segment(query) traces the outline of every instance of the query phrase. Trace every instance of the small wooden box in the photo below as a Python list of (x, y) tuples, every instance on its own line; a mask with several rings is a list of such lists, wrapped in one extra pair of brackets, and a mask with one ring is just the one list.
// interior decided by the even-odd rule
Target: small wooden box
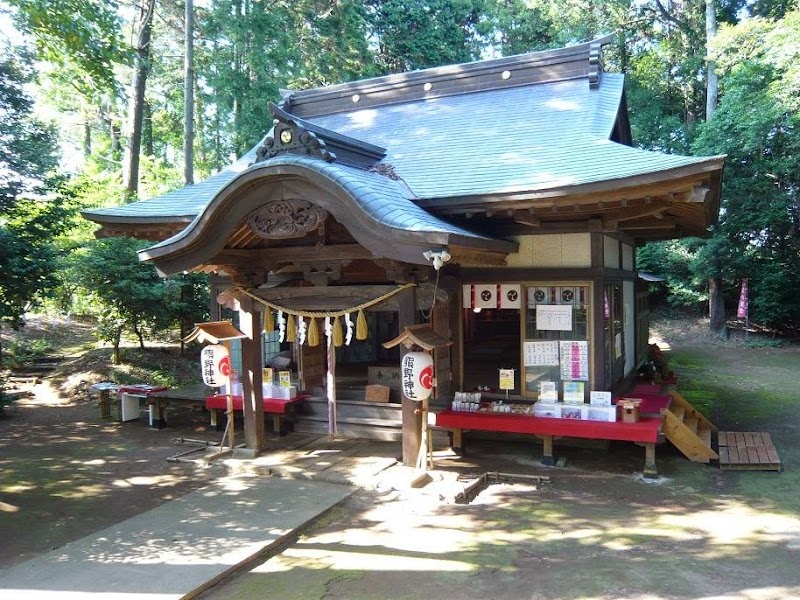
[(377, 384), (370, 385), (367, 385), (365, 389), (365, 401), (389, 403), (390, 389), (388, 386)]
[(639, 416), (641, 400), (642, 399), (622, 398), (617, 404), (621, 417), (621, 421), (624, 423), (637, 423), (639, 420), (640, 414)]

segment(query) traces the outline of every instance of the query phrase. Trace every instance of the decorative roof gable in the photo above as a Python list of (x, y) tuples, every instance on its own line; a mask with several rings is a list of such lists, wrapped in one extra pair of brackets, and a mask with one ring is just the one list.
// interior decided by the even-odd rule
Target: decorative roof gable
[(371, 168), (385, 156), (386, 149), (336, 132), (316, 124), (304, 120), (269, 102), (269, 109), (273, 119), (273, 127), (256, 150), (256, 157), (253, 164), (268, 160), (282, 153), (290, 153), (320, 158), (327, 162), (338, 162), (352, 166), (363, 168)]

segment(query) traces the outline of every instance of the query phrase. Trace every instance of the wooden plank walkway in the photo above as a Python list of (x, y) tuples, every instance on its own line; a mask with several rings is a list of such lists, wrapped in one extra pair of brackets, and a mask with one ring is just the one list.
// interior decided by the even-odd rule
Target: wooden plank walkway
[(719, 431), (718, 436), (719, 460), (720, 469), (731, 470), (781, 470), (781, 462), (768, 432), (725, 432)]

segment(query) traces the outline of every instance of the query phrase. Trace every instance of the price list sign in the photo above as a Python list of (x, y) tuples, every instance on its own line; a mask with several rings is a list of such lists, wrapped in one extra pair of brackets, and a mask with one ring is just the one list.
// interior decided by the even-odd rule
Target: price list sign
[(559, 342), (560, 350), (560, 374), (562, 380), (583, 381), (588, 381), (589, 377), (588, 342), (584, 341), (563, 341)]

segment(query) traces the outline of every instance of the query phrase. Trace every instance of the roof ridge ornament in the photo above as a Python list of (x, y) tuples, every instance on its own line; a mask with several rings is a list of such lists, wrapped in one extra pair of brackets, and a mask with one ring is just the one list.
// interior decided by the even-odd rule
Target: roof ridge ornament
[(386, 149), (337, 132), (301, 118), (270, 102), (269, 109), (273, 119), (273, 126), (257, 149), (256, 158), (253, 163), (263, 162), (283, 153), (290, 153), (320, 158), (327, 162), (335, 162), (367, 170), (385, 157)]
[(270, 102), (270, 111), (273, 117), (273, 128), (266, 136), (261, 146), (257, 149), (255, 162), (262, 162), (282, 153), (291, 153), (317, 157), (329, 162), (336, 161), (336, 154), (327, 150), (325, 141), (321, 140), (314, 132), (308, 130), (294, 119), (291, 114), (281, 110)]

